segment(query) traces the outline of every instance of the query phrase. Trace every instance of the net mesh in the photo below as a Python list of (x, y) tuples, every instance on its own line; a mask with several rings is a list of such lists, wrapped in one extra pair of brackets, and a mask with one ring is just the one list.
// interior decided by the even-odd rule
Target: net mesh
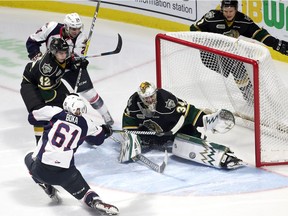
[[(159, 49), (155, 51), (160, 53), (160, 57), (155, 58), (159, 66), (157, 72), (158, 82), (161, 82), (162, 87), (172, 92), (177, 96), (186, 100), (197, 107), (204, 108), (208, 108), (214, 111), (222, 108), (230, 110), (236, 117), (236, 123), (249, 128), (254, 129), (254, 110), (255, 102), (254, 97), (259, 98), (260, 124), (255, 125), (260, 131), (258, 146), (260, 150), (257, 154), (261, 155), (261, 159), (262, 165), (268, 163), (268, 164), (288, 162), (288, 115), (287, 106), (288, 100), (285, 86), (275, 72), (273, 62), (268, 49), (261, 45), (233, 38), (218, 34), (199, 32), (172, 32), (166, 34), (167, 37), (159, 40)], [(258, 63), (259, 71), (259, 92), (254, 85), (254, 68), (250, 61), (246, 62), (245, 59), (254, 60)], [(185, 42), (191, 42), (194, 44), (188, 44)], [(257, 93), (254, 95), (254, 87)], [(202, 45), (206, 49), (201, 49)]]

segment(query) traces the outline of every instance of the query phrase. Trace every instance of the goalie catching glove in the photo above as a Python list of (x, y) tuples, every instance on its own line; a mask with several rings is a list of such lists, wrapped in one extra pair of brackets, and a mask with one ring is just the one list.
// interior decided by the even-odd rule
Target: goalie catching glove
[(205, 131), (210, 130), (214, 133), (225, 133), (232, 129), (233, 128), (235, 124), (235, 120), (234, 116), (230, 111), (223, 109), (220, 110), (214, 113), (205, 115), (203, 117), (203, 121), (204, 129)]

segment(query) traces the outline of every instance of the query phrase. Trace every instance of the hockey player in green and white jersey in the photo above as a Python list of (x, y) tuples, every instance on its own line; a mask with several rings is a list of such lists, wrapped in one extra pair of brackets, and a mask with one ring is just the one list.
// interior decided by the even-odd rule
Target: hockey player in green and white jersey
[[(190, 31), (197, 31), (215, 33), (237, 38), (241, 35), (245, 37), (254, 39), (279, 52), (284, 55), (288, 55), (288, 42), (274, 37), (265, 29), (260, 27), (248, 16), (238, 10), (238, 0), (222, 0), (220, 10), (211, 10), (205, 14), (202, 18), (190, 26)], [(207, 67), (221, 74), (227, 78), (231, 72), (237, 85), (248, 104), (253, 105), (254, 101), (253, 92), (253, 86), (243, 62), (238, 61), (225, 57), (202, 51), (201, 52), (201, 59), (203, 64)]]
[[(138, 90), (129, 99), (122, 118), (122, 127), (129, 135), (130, 142), (125, 142), (125, 146), (121, 149), (129, 149), (129, 154), (120, 154), (120, 162), (130, 161), (129, 155), (135, 155), (152, 149), (167, 150), (180, 157), (210, 166), (221, 168), (235, 168), (242, 165), (242, 161), (235, 156), (228, 147), (219, 144), (207, 142), (203, 136), (201, 139), (201, 133), (196, 129), (199, 127), (204, 127), (204, 131), (209, 130), (218, 133), (227, 133), (235, 124), (235, 120), (233, 115), (230, 111), (222, 109), (214, 113), (208, 114), (174, 95), (170, 92), (160, 88), (158, 90), (153, 83), (145, 81), (141, 83)], [(156, 133), (152, 135), (148, 135), (143, 133), (137, 133), (144, 131)], [(141, 150), (138, 143), (140, 139)]]

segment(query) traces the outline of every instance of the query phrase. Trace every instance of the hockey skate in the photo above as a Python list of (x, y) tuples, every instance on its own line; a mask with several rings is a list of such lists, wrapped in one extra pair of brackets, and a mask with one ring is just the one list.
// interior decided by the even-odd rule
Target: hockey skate
[(92, 202), (91, 206), (92, 208), (97, 210), (103, 215), (118, 215), (119, 213), (119, 212), (118, 208), (110, 204), (105, 203), (103, 202), (99, 199), (94, 199)]
[(61, 199), (59, 195), (58, 194), (58, 190), (53, 187), (53, 186), (46, 184), (42, 183), (38, 183), (38, 184), (45, 192), (52, 200), (58, 203), (62, 200)]
[(221, 167), (225, 169), (235, 169), (246, 165), (243, 161), (235, 156), (233, 152), (227, 152), (223, 157), (222, 161), (221, 162)]
[(108, 110), (106, 113), (102, 114), (102, 118), (104, 119), (105, 124), (112, 125), (114, 124), (114, 121), (112, 117), (109, 112)]

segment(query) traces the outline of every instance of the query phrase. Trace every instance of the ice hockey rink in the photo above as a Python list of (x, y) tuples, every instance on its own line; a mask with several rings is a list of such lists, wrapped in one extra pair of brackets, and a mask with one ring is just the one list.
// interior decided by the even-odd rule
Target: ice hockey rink
[[(248, 163), (246, 167), (228, 171), (203, 166), (174, 157), (170, 155), (166, 169), (163, 174), (157, 173), (139, 163), (119, 164), (117, 160), (119, 152), (119, 145), (109, 138), (101, 147), (93, 148), (85, 144), (78, 149), (76, 156), (76, 164), (92, 188), (101, 196), (103, 200), (118, 207), (122, 216), (126, 216), (207, 215), (226, 215), (241, 216), (245, 215), (278, 216), (287, 215), (288, 193), (288, 166), (265, 167), (258, 169), (254, 167), (253, 132), (247, 129), (236, 126), (227, 134), (208, 136), (209, 140), (221, 143), (230, 146), (236, 155)], [(1, 22), (0, 35), (0, 111), (1, 115), (0, 138), (0, 189), (1, 193), (0, 216), (24, 216), (28, 215), (49, 216), (53, 215), (70, 216), (82, 216), (95, 215), (95, 212), (83, 207), (83, 204), (62, 189), (57, 187), (63, 200), (61, 204), (54, 204), (40, 188), (32, 180), (27, 171), (23, 161), (25, 155), (35, 147), (33, 128), (27, 123), (27, 112), (19, 92), (22, 75), (25, 66), (28, 61), (25, 45), (27, 37), (48, 21), (52, 20), (62, 22), (64, 14), (51, 13), (40, 11), (13, 9), (0, 7), (0, 18)], [(96, 89), (105, 101), (115, 120), (115, 129), (120, 129), (122, 112), (130, 95), (135, 91), (140, 83), (145, 80), (155, 81), (155, 60), (154, 41), (155, 35), (162, 31), (128, 24), (97, 19), (91, 43), (88, 54), (96, 54), (114, 49), (116, 45), (118, 32), (122, 37), (124, 45), (120, 54), (96, 58), (91, 58), (88, 69), (93, 82)], [(288, 86), (288, 64), (275, 61), (276, 72)], [(162, 162), (163, 152), (153, 152), (146, 155), (155, 162)], [(88, 34), (91, 22), (91, 17), (82, 17), (85, 27), (84, 32)], [(102, 124), (101, 117), (91, 109), (91, 114)]]

